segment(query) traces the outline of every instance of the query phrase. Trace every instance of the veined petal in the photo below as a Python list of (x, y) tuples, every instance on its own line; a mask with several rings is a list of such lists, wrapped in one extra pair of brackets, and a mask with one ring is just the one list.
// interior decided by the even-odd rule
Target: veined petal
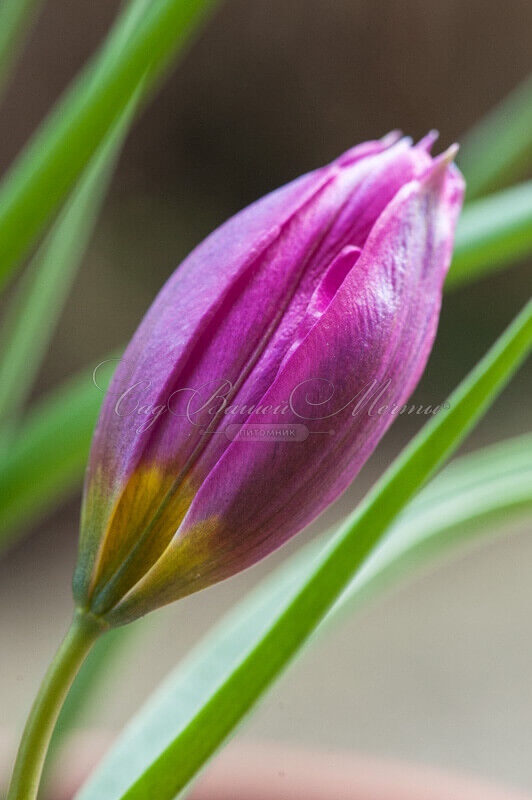
[[(341, 260), (331, 274), (322, 268), (320, 279), (306, 296), (308, 312), (317, 318), (309, 327), (309, 314), (301, 314), (291, 332), (297, 344), (276, 364), (276, 375), (260, 399), (259, 408), (248, 417), (237, 440), (215, 436), (206, 450), (212, 460), (207, 475), (203, 474), (206, 462), (201, 460), (190, 469), (190, 481), (199, 486), (178, 529), (160, 556), (106, 617), (118, 625), (162, 604), (221, 580), (257, 561), (311, 521), (349, 485), (395, 417), (393, 411), (406, 401), (425, 367), (437, 326), (443, 280), (450, 262), (455, 225), (463, 195), (463, 180), (446, 156), (428, 160), (414, 179), (402, 184), (383, 205), (359, 254), (356, 242), (337, 236), (343, 247), (333, 255)], [(285, 428), (304, 424), (309, 431), (305, 441), (278, 440), (274, 437), (250, 441), (243, 435), (255, 426), (273, 427), (281, 422)], [(346, 202), (331, 227), (343, 231)], [(328, 304), (326, 281), (334, 275), (337, 280)], [(333, 265), (327, 238), (319, 248)], [(280, 421), (278, 409), (288, 407), (288, 411)], [(239, 396), (246, 399), (245, 385)]]
[(80, 604), (90, 603), (103, 614), (116, 598), (129, 590), (166, 549), (200, 485), (229, 444), (223, 435), (213, 436), (219, 422), (201, 402), (210, 393), (222, 401), (256, 402), (272, 383), (331, 261), (345, 246), (362, 247), (375, 220), (401, 187), (429, 166), (431, 158), (403, 140), (391, 145), (389, 140), (358, 146), (327, 167), (308, 174), (244, 210), (210, 236), (190, 255), (163, 288), (136, 333), (113, 380), (95, 434), (86, 483), (79, 562), (75, 578), (76, 598)]

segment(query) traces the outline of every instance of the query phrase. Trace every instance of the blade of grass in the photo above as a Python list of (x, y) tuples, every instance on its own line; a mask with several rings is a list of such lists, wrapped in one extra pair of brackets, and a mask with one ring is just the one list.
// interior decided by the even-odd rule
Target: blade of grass
[[(103, 398), (103, 391), (94, 386), (91, 369), (64, 384), (61, 388), (53, 392), (30, 413), (20, 431), (14, 436), (2, 458), (0, 473), (0, 549), (6, 547), (14, 536), (17, 528), (56, 504), (58, 500), (67, 496), (78, 486), (84, 471), (95, 421)], [(99, 379), (103, 389), (103, 378)]]
[[(153, 0), (128, 0), (123, 5), (102, 46), (85, 69), (87, 73), (92, 69), (95, 73), (100, 72), (104, 74), (113, 67), (114, 63), (123, 56), (124, 48), (129, 42), (134, 32), (139, 28), (153, 4)], [(148, 67), (145, 72), (150, 72)]]
[(424, 565), (431, 566), (439, 557), (494, 534), (498, 527), (532, 514), (532, 434), (526, 434), (482, 449), (456, 460), (443, 470), (409, 505), (392, 526), (380, 545), (375, 548), (350, 585), (335, 610), (344, 612), (356, 607), (405, 575), (410, 574)]
[(532, 253), (532, 180), (477, 201), (466, 206), (460, 218), (457, 230), (452, 265), (446, 283), (446, 289), (453, 288), (507, 266), (511, 263)]
[(467, 183), (467, 201), (509, 183), (519, 175), (525, 165), (529, 164), (532, 153), (532, 75), (518, 86), (490, 112), (462, 139), (459, 157), (459, 164), (466, 177)]
[[(459, 444), (511, 377), (532, 346), (532, 306), (530, 302), (471, 373), (451, 396), (448, 410), (442, 412), (423, 428), (386, 472), (325, 548), (318, 554), (311, 567), (295, 578), (291, 574), (282, 586), (264, 598), (264, 614), (260, 620), (251, 612), (242, 623), (249, 637), (243, 651), (230, 652), (226, 671), (204, 696), (200, 689), (202, 672), (196, 673), (189, 701), (195, 707), (186, 719), (169, 717), (164, 712), (170, 707), (174, 686), (171, 680), (159, 690), (154, 700), (133, 722), (101, 767), (78, 795), (78, 800), (173, 800), (189, 783), (305, 643), (345, 590), (364, 561), (382, 538), (389, 526), (426, 481)], [(230, 644), (226, 638), (203, 664), (207, 675), (226, 654)]]
[(204, 18), (214, 0), (153, 0), (123, 42), (123, 25), (130, 25), (129, 13), (122, 17), (99, 54), (90, 62), (59, 102), (10, 169), (0, 186), (0, 285), (6, 280), (17, 261), (26, 252), (57, 208), (105, 136), (116, 117), (146, 74), (145, 89), (152, 87), (172, 59)]
[[(504, 520), (510, 522), (532, 510), (532, 437), (528, 436), (494, 445), (459, 459), (444, 470), (409, 506), (393, 526), (380, 547), (373, 551), (330, 612), (327, 622), (341, 621), (346, 613), (357, 608), (402, 576), (422, 566), (432, 566), (437, 556), (450, 555), (476, 535), (479, 540), (492, 531), (486, 524)], [(293, 591), (294, 582), (309, 574), (324, 543), (324, 536), (317, 541), (312, 541), (278, 568), (228, 614), (169, 676), (129, 724), (89, 782), (78, 800), (85, 800), (85, 791), (91, 799), (107, 785), (107, 794), (102, 794), (101, 800), (113, 799), (131, 779), (131, 756), (142, 758), (139, 769), (192, 720), (200, 708), (221, 685), (234, 667), (254, 645), (258, 636)], [(484, 494), (485, 507), (479, 499), (479, 490)], [(427, 519), (426, 508), (432, 508), (433, 515)], [(318, 632), (325, 632), (330, 625), (321, 625)]]
[(138, 90), (124, 111), (119, 117), (93, 158), (58, 218), (25, 273), (8, 309), (0, 337), (0, 350), (3, 354), (0, 363), (0, 419), (4, 424), (8, 418), (11, 424), (19, 415), (47, 350), (65, 301), (94, 229), (99, 211), (103, 202), (117, 158), (132, 120), (139, 96)]
[(6, 85), (18, 54), (22, 48), (23, 42), (36, 19), (43, 0), (4, 0), (0, 6), (0, 94), (4, 91)]

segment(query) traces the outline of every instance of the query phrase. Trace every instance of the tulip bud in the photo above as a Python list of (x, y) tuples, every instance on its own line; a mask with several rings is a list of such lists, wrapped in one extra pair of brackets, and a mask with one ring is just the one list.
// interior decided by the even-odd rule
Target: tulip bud
[(430, 156), (431, 134), (414, 147), (410, 140), (393, 135), (354, 147), (331, 164), (295, 180), (237, 214), (204, 240), (185, 260), (161, 290), (135, 334), (112, 380), (95, 432), (85, 484), (79, 559), (74, 581), (76, 603), (114, 625), (123, 624), (155, 608), (221, 580), (256, 562), (303, 528), (340, 495), (352, 481), (417, 384), (431, 350), (439, 314), (442, 286), (451, 258), (454, 231), (463, 196), (463, 179), (452, 163), (455, 147), (435, 159)]

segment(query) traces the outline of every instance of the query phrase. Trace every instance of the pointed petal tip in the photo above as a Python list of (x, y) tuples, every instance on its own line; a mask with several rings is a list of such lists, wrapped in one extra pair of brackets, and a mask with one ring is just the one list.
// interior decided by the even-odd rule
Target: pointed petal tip
[(450, 165), (454, 160), (459, 150), (459, 143), (453, 143), (450, 147), (438, 156), (434, 161), (434, 163), (439, 162), (446, 165)]
[(429, 154), (434, 144), (439, 137), (439, 131), (435, 129), (432, 129), (417, 143), (416, 148), (423, 150)]
[(382, 137), (380, 141), (386, 148), (394, 144), (401, 139), (402, 135), (402, 131), (399, 129), (394, 129)]
[(454, 143), (446, 150), (433, 159), (431, 164), (420, 178), (420, 180), (426, 184), (437, 182), (444, 177), (454, 160), (459, 149), (459, 145)]

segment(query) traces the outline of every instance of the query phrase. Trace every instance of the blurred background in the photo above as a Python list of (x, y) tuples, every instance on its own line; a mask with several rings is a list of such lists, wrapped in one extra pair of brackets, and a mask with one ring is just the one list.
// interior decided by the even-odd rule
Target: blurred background
[[(441, 149), (456, 140), (531, 71), (532, 4), (526, 0), (402, 0), (396, 3), (371, 0), (227, 0), (213, 17), (173, 75), (136, 124), (128, 140), (95, 235), (49, 353), (34, 396), (43, 394), (60, 380), (127, 341), (161, 284), (190, 249), (226, 217), (271, 189), (327, 161), (359, 141), (399, 128), (417, 138), (433, 127), (441, 131)], [(271, 693), (238, 737), (307, 744), (331, 752), (340, 749), (397, 757), (477, 774), (532, 791), (532, 767), (527, 746), (532, 734), (532, 645), (530, 630), (532, 540), (525, 529), (500, 531), (493, 542), (410, 582), (352, 617), (306, 651)], [(0, 563), (0, 634), (3, 677), (0, 700), (4, 725), (20, 728), (44, 670), (71, 615), (70, 581), (76, 550), (79, 497), (75, 497), (33, 529)], [(195, 640), (252, 585), (297, 546), (346, 513), (416, 429), (418, 420), (400, 418), (347, 496), (296, 541), (248, 572), (142, 621), (128, 658), (111, 669), (87, 724), (116, 730)], [(48, 0), (4, 103), (0, 166), (4, 170), (39, 121), (107, 31), (119, 4), (113, 0)], [(437, 344), (416, 398), (427, 405), (442, 401), (519, 309), (531, 288), (532, 264), (525, 264), (446, 295)], [(530, 428), (532, 375), (523, 370), (467, 442), (470, 449)]]

